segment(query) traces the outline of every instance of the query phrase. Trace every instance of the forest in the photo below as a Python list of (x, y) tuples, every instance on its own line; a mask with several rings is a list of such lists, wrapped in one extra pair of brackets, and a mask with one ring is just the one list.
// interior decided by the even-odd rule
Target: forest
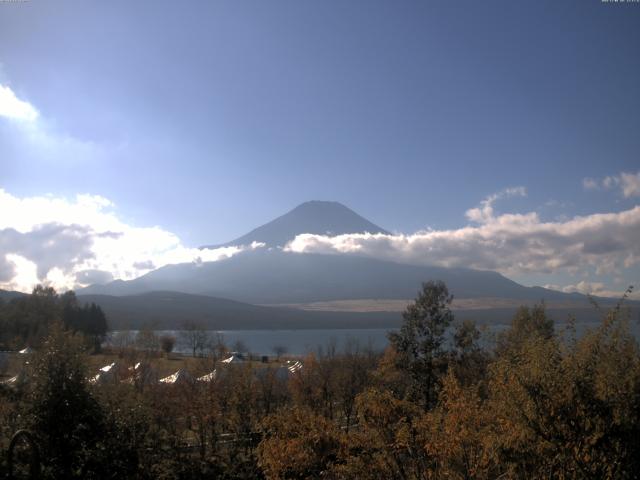
[[(483, 341), (482, 333), (472, 321), (457, 322), (450, 308), (452, 299), (444, 282), (425, 282), (414, 302), (407, 307), (400, 330), (389, 334), (389, 346), (381, 353), (352, 341), (341, 352), (329, 345), (301, 359), (302, 367), (283, 376), (279, 362), (223, 364), (224, 348), (198, 358), (198, 372), (173, 385), (147, 381), (134, 365), (151, 365), (161, 353), (129, 348), (117, 351), (120, 374), (107, 382), (91, 382), (90, 359), (96, 353), (108, 325), (98, 306), (79, 306), (71, 294), (61, 294), (39, 287), (29, 299), (15, 300), (0, 307), (2, 346), (29, 340), (35, 348), (24, 373), (25, 381), (0, 387), (0, 478), (13, 469), (15, 478), (27, 478), (35, 450), (41, 478), (230, 479), (516, 479), (525, 478), (590, 479), (638, 479), (640, 468), (640, 353), (637, 340), (629, 333), (630, 315), (622, 298), (614, 308), (600, 311), (601, 324), (578, 337), (575, 332), (575, 319), (556, 325), (542, 304), (518, 309), (507, 328), (491, 342)], [(31, 441), (13, 443), (11, 468), (7, 454), (14, 432), (26, 430)], [(216, 375), (198, 377), (215, 369)]]

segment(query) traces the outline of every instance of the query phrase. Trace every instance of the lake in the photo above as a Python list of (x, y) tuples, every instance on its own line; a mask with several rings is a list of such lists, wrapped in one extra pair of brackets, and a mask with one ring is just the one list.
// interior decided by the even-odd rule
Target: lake
[[(275, 346), (281, 346), (285, 348), (287, 354), (296, 355), (304, 355), (311, 352), (317, 352), (319, 347), (324, 349), (331, 344), (335, 345), (337, 351), (342, 351), (348, 343), (357, 342), (361, 347), (369, 346), (375, 350), (382, 351), (387, 345), (387, 333), (395, 329), (376, 329), (311, 329), (289, 330), (236, 330), (214, 331), (207, 332), (214, 340), (217, 334), (221, 334), (225, 344), (232, 349), (235, 344), (240, 343), (244, 345), (249, 352), (258, 355), (273, 355)], [(485, 326), (479, 325), (482, 335), (481, 345), (490, 349), (494, 344), (496, 334), (508, 326), (498, 325)], [(171, 335), (177, 338), (177, 342), (174, 351), (180, 353), (191, 353), (190, 349), (184, 340), (179, 330), (162, 330), (154, 332), (158, 335)], [(576, 324), (576, 332), (579, 337), (588, 329), (597, 327), (600, 322), (585, 322)], [(640, 339), (640, 323), (631, 321), (630, 329), (635, 338)], [(557, 322), (556, 329), (559, 333), (565, 328), (566, 324)], [(131, 331), (133, 337), (138, 332)], [(119, 332), (112, 332), (113, 336)]]

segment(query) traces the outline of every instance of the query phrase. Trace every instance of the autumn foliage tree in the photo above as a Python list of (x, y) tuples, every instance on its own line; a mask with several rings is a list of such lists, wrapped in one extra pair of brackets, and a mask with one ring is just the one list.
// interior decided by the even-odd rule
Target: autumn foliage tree
[(284, 409), (277, 413), (269, 416), (262, 422), (263, 439), (258, 448), (259, 464), (268, 478), (276, 480), (318, 478), (325, 476), (338, 457), (342, 442), (342, 435), (336, 425), (325, 417), (317, 414), (305, 407), (295, 407), (291, 409)]
[(497, 422), (506, 428), (496, 439), (514, 475), (535, 472), (539, 476), (566, 478), (635, 478), (640, 467), (640, 355), (637, 342), (629, 333), (628, 325), (619, 309), (614, 309), (606, 315), (600, 326), (572, 342), (565, 343), (554, 337), (549, 338), (536, 334), (521, 342), (519, 352), (498, 359), (492, 366), (490, 385), (491, 403)]

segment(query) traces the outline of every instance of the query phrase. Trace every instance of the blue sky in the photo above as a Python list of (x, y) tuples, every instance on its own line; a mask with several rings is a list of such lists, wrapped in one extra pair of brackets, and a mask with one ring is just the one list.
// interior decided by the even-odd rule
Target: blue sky
[[(338, 200), (388, 230), (409, 235), (423, 229), (452, 230), (474, 223), (465, 213), (490, 196), (508, 188), (523, 187), (526, 195), (505, 195), (493, 204), (496, 213), (537, 213), (540, 221), (562, 222), (577, 216), (628, 211), (638, 205), (638, 195), (625, 193), (622, 173), (636, 175), (640, 170), (640, 3), (614, 4), (594, 0), (509, 2), (505, 1), (335, 1), (105, 2), (35, 0), (0, 3), (0, 84), (38, 111), (37, 127), (0, 116), (0, 188), (17, 200), (49, 195), (72, 201), (80, 193), (106, 198), (123, 224), (139, 227), (158, 226), (176, 236), (185, 248), (230, 240), (309, 199)], [(524, 283), (569, 285), (579, 281), (602, 282), (613, 290), (639, 276), (633, 259), (628, 266), (595, 274), (596, 265), (576, 271), (509, 272)]]

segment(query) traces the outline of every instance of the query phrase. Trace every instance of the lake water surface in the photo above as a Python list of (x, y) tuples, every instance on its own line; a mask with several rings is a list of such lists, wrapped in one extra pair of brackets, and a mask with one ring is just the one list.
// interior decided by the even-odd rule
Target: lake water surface
[[(378, 351), (382, 350), (388, 345), (387, 334), (394, 329), (301, 329), (299, 330), (238, 330), (212, 331), (208, 332), (210, 338), (214, 340), (219, 333), (222, 337), (225, 344), (232, 349), (236, 344), (240, 343), (245, 346), (247, 351), (257, 355), (273, 355), (275, 347), (280, 346), (285, 348), (287, 353), (293, 355), (304, 355), (311, 352), (317, 352), (319, 348), (325, 349), (334, 344), (337, 351), (343, 351), (346, 345), (357, 343), (361, 348), (370, 347)], [(496, 334), (508, 326), (502, 325), (478, 326), (482, 333), (481, 345), (490, 349), (494, 344)], [(177, 343), (174, 351), (181, 353), (191, 353), (189, 347), (180, 331), (173, 330), (156, 331), (157, 335), (169, 334), (176, 337)], [(579, 337), (588, 329), (597, 327), (599, 322), (576, 323), (576, 333)], [(632, 322), (629, 329), (636, 338), (640, 340), (640, 323)], [(557, 323), (555, 331), (562, 332), (565, 328), (565, 324)], [(133, 337), (138, 332), (132, 331)]]

